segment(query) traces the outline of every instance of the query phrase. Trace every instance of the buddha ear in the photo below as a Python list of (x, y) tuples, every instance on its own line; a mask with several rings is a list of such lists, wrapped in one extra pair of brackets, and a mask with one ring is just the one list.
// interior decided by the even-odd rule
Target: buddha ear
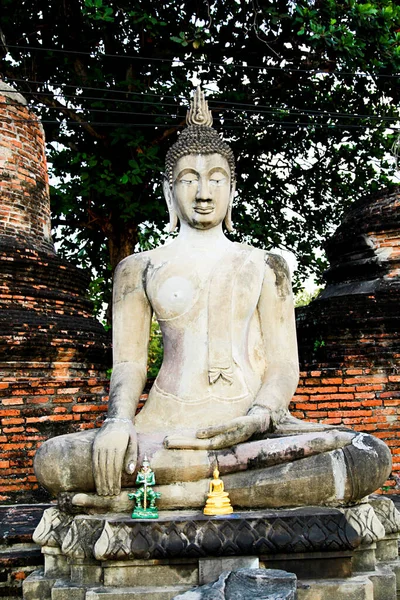
[(178, 217), (175, 210), (172, 191), (170, 186), (169, 181), (166, 175), (164, 175), (163, 180), (163, 190), (165, 199), (167, 204), (169, 215), (169, 228), (168, 232), (170, 233), (174, 232), (177, 226), (178, 221)]
[(236, 189), (236, 181), (234, 180), (233, 179), (231, 188), (230, 195), (229, 203), (226, 215), (224, 221), (226, 228), (228, 232), (232, 232), (234, 228), (233, 229), (232, 218), (232, 212), (233, 200)]

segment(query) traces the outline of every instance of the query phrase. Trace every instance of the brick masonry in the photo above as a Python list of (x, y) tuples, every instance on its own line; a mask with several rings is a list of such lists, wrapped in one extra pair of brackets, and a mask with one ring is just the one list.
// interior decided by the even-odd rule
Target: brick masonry
[(102, 326), (92, 316), (92, 305), (86, 294), (89, 278), (86, 273), (56, 256), (50, 234), (50, 210), (43, 130), (37, 118), (27, 107), (24, 98), (7, 85), (0, 82), (0, 282), (0, 503), (29, 503), (49, 500), (46, 492), (39, 488), (33, 470), (33, 457), (39, 444), (49, 437), (97, 426), (101, 421), (107, 406), (108, 390), (106, 371), (111, 362), (109, 337)]
[(326, 250), (331, 265), (326, 274), (327, 285), (320, 298), (297, 311), (297, 321), (301, 378), (291, 409), (296, 416), (310, 420), (345, 425), (357, 430), (370, 433), (384, 440), (391, 448), (393, 459), (393, 474), (382, 490), (393, 494), (399, 493), (400, 463), (400, 196), (400, 189), (376, 195), (354, 205), (345, 216), (341, 225), (328, 243)]

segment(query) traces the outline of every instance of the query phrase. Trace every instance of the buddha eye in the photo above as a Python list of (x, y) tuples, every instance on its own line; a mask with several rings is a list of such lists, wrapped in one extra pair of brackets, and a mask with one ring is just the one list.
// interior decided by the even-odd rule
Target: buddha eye
[(225, 184), (226, 179), (225, 177), (214, 177), (210, 179), (210, 184), (215, 186), (222, 185), (224, 182)]
[(183, 185), (188, 185), (193, 184), (198, 182), (198, 179), (194, 177), (195, 178), (189, 178), (185, 177), (180, 179), (180, 183), (185, 184)]

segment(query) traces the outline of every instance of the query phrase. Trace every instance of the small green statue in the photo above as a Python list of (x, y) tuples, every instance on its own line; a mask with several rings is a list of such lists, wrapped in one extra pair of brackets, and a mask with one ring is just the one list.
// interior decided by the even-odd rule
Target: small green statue
[(158, 512), (154, 502), (161, 497), (161, 493), (154, 491), (151, 486), (155, 486), (155, 476), (153, 471), (146, 456), (145, 455), (142, 466), (137, 475), (136, 481), (136, 485), (140, 485), (139, 489), (135, 492), (127, 494), (130, 500), (135, 500), (135, 507), (132, 515), (132, 519), (154, 519), (158, 518)]

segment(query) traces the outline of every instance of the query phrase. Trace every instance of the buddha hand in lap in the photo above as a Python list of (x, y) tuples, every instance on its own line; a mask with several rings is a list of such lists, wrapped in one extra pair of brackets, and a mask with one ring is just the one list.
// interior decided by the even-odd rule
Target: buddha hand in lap
[[(290, 416), (287, 409), (298, 384), (298, 362), (293, 303), (288, 272), (283, 259), (264, 251), (229, 241), (223, 232), (223, 221), (230, 231), (232, 201), (235, 189), (233, 153), (212, 128), (212, 117), (199, 89), (185, 129), (167, 155), (164, 189), (172, 231), (180, 221), (179, 235), (171, 244), (125, 258), (115, 272), (113, 299), (113, 338), (114, 358), (108, 416), (100, 430), (55, 437), (42, 445), (35, 458), (35, 471), (40, 482), (52, 492), (74, 492), (73, 504), (94, 510), (120, 510), (131, 508), (127, 497), (144, 454), (148, 455), (162, 495), (158, 508), (202, 507), (213, 470), (218, 466), (233, 506), (250, 508), (324, 504), (337, 505), (357, 501), (380, 486), (391, 472), (391, 456), (385, 444), (372, 436), (300, 421)], [(149, 333), (153, 312), (161, 326), (164, 346), (163, 364), (142, 411), (135, 417), (138, 401), (145, 384)]]

